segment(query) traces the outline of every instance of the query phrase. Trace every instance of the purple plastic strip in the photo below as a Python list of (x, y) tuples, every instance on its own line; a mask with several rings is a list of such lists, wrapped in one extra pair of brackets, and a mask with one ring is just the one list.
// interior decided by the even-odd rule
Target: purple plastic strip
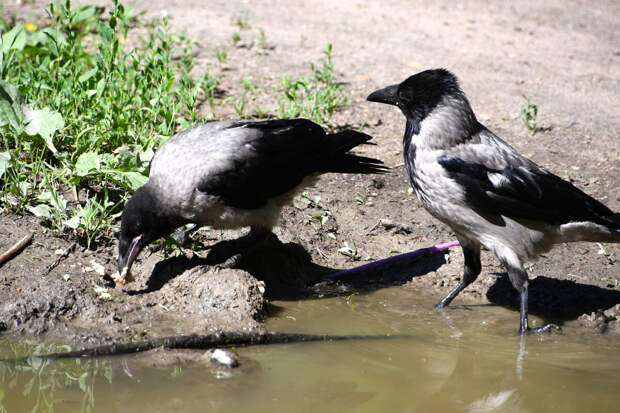
[(381, 266), (391, 262), (414, 257), (444, 250), (460, 245), (458, 241), (454, 241), (409, 252), (386, 258), (356, 267), (323, 276), (324, 279), (333, 279), (347, 276), (373, 268)]

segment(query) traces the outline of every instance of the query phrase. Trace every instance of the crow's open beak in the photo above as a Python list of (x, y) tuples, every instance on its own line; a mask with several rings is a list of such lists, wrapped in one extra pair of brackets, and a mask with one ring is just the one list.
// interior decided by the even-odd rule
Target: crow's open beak
[(395, 84), (375, 91), (370, 94), (367, 98), (368, 101), (383, 103), (388, 104), (395, 105), (397, 106), (399, 101), (397, 93), (399, 85)]
[(142, 238), (141, 234), (133, 239), (127, 252), (126, 256), (119, 255), (118, 260), (118, 275), (120, 276), (120, 280), (125, 281), (130, 280), (131, 278), (130, 270), (135, 259), (140, 250), (140, 241)]

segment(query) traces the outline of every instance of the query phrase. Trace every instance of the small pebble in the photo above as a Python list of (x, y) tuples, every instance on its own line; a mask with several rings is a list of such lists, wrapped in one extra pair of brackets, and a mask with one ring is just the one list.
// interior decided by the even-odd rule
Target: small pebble
[(91, 260), (90, 264), (91, 264), (92, 271), (93, 271), (99, 275), (102, 276), (106, 275), (105, 274), (105, 269), (103, 265), (98, 263), (94, 260)]

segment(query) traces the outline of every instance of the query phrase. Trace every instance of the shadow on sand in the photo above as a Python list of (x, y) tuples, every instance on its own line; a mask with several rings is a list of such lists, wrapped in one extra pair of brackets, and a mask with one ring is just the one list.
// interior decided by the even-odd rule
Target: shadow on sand
[[(161, 289), (167, 282), (189, 269), (199, 266), (216, 266), (234, 254), (248, 251), (237, 267), (266, 283), (266, 298), (270, 300), (294, 300), (314, 296), (330, 296), (347, 295), (354, 291), (365, 293), (392, 286), (402, 285), (414, 278), (435, 271), (444, 264), (446, 251), (441, 251), (395, 261), (371, 269), (350, 274), (337, 280), (325, 280), (324, 277), (340, 270), (319, 265), (312, 262), (310, 254), (301, 246), (295, 243), (284, 244), (273, 234), (252, 249), (253, 238), (246, 236), (233, 240), (221, 241), (209, 247), (207, 257), (179, 258), (164, 259), (156, 265), (143, 290), (130, 291), (129, 294), (144, 294)], [(529, 296), (529, 312), (544, 319), (557, 324), (576, 319), (582, 315), (610, 308), (620, 302), (620, 292), (570, 281), (540, 276), (530, 281)], [(487, 292), (487, 297), (492, 304), (519, 310), (519, 295), (511, 286), (506, 273), (502, 273)]]
[(247, 251), (237, 267), (267, 284), (266, 297), (270, 300), (293, 300), (315, 295), (328, 296), (350, 294), (352, 288), (361, 292), (367, 292), (391, 286), (403, 284), (415, 277), (434, 271), (445, 263), (445, 252), (430, 253), (423, 256), (400, 260), (370, 270), (357, 272), (335, 282), (323, 280), (326, 275), (335, 273), (340, 270), (319, 265), (312, 262), (310, 254), (301, 246), (295, 243), (282, 244), (273, 233), (269, 238), (249, 250), (250, 244), (253, 240), (246, 236), (233, 240), (221, 241), (211, 246), (205, 258), (198, 257), (188, 258), (183, 257), (165, 259), (156, 264), (143, 290), (128, 291), (130, 295), (144, 294), (159, 290), (170, 280), (190, 269), (199, 266), (216, 266), (234, 254)]
[[(590, 314), (599, 310), (606, 310), (620, 303), (620, 291), (611, 290), (590, 285), (580, 284), (570, 280), (564, 280), (540, 276), (531, 280), (529, 286), (529, 312), (550, 322), (561, 324), (566, 321), (574, 320), (585, 314)], [(503, 273), (487, 292), (487, 297), (492, 303), (517, 310), (519, 306), (519, 295), (512, 286), (506, 273)]]

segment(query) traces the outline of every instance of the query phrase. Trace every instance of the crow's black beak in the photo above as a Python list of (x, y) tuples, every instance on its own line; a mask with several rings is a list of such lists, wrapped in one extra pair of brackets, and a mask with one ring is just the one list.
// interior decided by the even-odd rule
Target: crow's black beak
[(399, 85), (397, 83), (396, 85), (392, 85), (375, 91), (368, 96), (367, 99), (369, 101), (395, 105), (397, 106), (399, 101), (397, 93)]
[(140, 250), (140, 240), (142, 239), (142, 235), (141, 235), (134, 238), (131, 243), (125, 255), (119, 253), (118, 262), (118, 271), (120, 275), (124, 278), (126, 274), (130, 274), (131, 267), (134, 261)]

